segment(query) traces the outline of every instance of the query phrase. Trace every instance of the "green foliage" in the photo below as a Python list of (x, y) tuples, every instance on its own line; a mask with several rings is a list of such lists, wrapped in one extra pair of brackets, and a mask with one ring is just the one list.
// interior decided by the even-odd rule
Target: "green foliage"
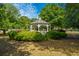
[(3, 31), (9, 28), (12, 28), (13, 23), (17, 21), (15, 20), (17, 20), (19, 16), (19, 12), (17, 8), (11, 4), (5, 4), (7, 3), (3, 4), (0, 4), (0, 29), (3, 29)]
[(15, 31), (12, 31), (8, 32), (8, 34), (10, 38), (11, 39), (15, 39), (15, 37), (17, 34), (17, 32)]
[(44, 20), (50, 23), (52, 28), (55, 27), (63, 27), (64, 21), (63, 21), (65, 16), (65, 12), (64, 8), (61, 7), (55, 4), (47, 4), (42, 10), (39, 16)]
[(30, 25), (31, 21), (28, 17), (24, 16), (21, 16), (18, 21), (18, 25), (19, 24), (21, 28), (28, 29)]
[(39, 29), (42, 30), (46, 30), (48, 28), (44, 25), (41, 25)]
[(64, 38), (68, 35), (64, 32), (54, 31), (50, 31), (48, 32), (44, 35), (41, 34), (41, 33), (34, 31), (30, 32), (30, 31), (23, 30), (19, 32), (14, 31), (10, 31), (8, 34), (11, 40), (12, 39), (19, 41), (44, 41), (42, 40), (46, 41), (44, 40), (55, 39), (59, 39)]
[(74, 28), (79, 28), (79, 2), (78, 4), (72, 3), (68, 4), (70, 3), (66, 4), (66, 16), (65, 14), (66, 18), (65, 16), (66, 22), (67, 27)]
[(64, 38), (68, 35), (64, 32), (54, 31), (50, 31), (46, 33), (47, 40), (48, 39), (59, 39)]
[(44, 36), (40, 33), (38, 32), (32, 31), (34, 32), (26, 31), (22, 31), (17, 34), (15, 39), (19, 41), (40, 41), (45, 40)]
[(37, 32), (34, 38), (34, 41), (41, 41), (46, 40), (44, 35), (40, 34), (42, 33)]

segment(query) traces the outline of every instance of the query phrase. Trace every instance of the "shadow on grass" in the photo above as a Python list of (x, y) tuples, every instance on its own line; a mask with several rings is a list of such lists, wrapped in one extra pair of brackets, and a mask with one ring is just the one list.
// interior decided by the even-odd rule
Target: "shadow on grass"
[(47, 41), (39, 43), (41, 42), (39, 42), (34, 45), (36, 46), (40, 46), (41, 47), (40, 50), (45, 50), (46, 49), (50, 50), (50, 52), (54, 51), (58, 52), (56, 51), (63, 53), (61, 54), (66, 54), (67, 56), (78, 55), (79, 55), (79, 34), (71, 34), (73, 33), (67, 35), (69, 36), (65, 39), (59, 40), (52, 40), (54, 39)]
[(1, 39), (0, 40), (0, 56), (22, 56), (26, 55), (27, 56), (31, 54), (27, 51), (18, 51), (16, 47), (15, 49), (15, 46), (11, 44), (6, 40), (8, 39), (3, 39), (5, 38)]
[(79, 40), (79, 33), (72, 32), (70, 33), (66, 33), (68, 34), (66, 39), (72, 39), (70, 40), (75, 39)]
[(36, 43), (35, 46), (40, 46), (41, 47), (40, 50), (42, 50), (42, 51), (46, 49), (50, 50), (50, 52), (54, 51), (58, 52), (57, 51), (62, 53), (62, 56), (64, 54), (68, 56), (77, 55), (79, 55), (79, 40), (50, 40), (52, 41), (47, 41), (43, 42), (39, 43), (41, 42)]
[[(53, 52), (53, 51), (55, 52), (56, 51), (56, 55), (59, 55), (60, 56), (59, 54), (57, 54), (58, 52), (61, 52), (63, 56), (64, 54), (68, 56), (72, 56), (73, 55), (74, 56), (74, 55), (79, 55), (79, 41), (77, 37), (79, 37), (78, 35), (76, 35), (77, 37), (76, 37), (73, 35), (73, 37), (72, 36), (70, 38), (67, 38), (67, 39), (62, 39), (62, 40), (54, 40), (53, 39), (48, 41), (42, 41), (42, 42), (24, 42), (24, 41), (19, 41), (14, 44), (9, 43), (9, 41), (6, 40), (6, 39), (0, 39), (0, 54), (1, 56), (11, 56), (12, 55), (12, 56), (28, 56), (28, 55), (33, 55), (29, 51), (22, 51), (22, 50), (19, 50), (16, 48), (19, 45), (20, 46), (22, 45), (22, 46), (28, 46), (33, 44), (34, 46), (37, 46), (34, 49), (36, 49), (37, 47), (40, 47), (39, 50), (44, 51), (46, 49), (50, 51), (49, 53)], [(70, 39), (70, 38), (72, 38)], [(74, 39), (74, 38), (76, 38)], [(13, 42), (13, 41), (12, 41)], [(32, 48), (32, 47), (31, 47)], [(26, 48), (25, 49), (26, 49)], [(46, 52), (46, 51), (45, 52)]]

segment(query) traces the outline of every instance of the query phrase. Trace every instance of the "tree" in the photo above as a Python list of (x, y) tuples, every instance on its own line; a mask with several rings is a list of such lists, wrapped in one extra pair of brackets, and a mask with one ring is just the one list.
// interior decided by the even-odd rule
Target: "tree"
[(67, 24), (66, 22), (68, 28), (69, 25), (71, 28), (79, 28), (79, 4), (71, 3), (70, 4), (66, 4), (66, 16)]
[(20, 28), (28, 29), (29, 25), (31, 24), (31, 20), (27, 17), (25, 16), (21, 16), (18, 21), (20, 26), (22, 27)]
[(59, 28), (60, 26), (62, 28), (64, 23), (62, 23), (64, 20), (65, 15), (65, 11), (64, 8), (61, 7), (57, 4), (47, 4), (42, 10), (39, 16), (44, 20), (50, 23), (52, 27), (52, 28), (57, 27)]
[(38, 19), (36, 18), (32, 18), (31, 20), (32, 22)]
[(3, 30), (4, 35), (6, 31), (8, 28), (11, 28), (13, 23), (17, 20), (19, 16), (19, 12), (17, 8), (11, 4), (0, 4), (0, 29)]

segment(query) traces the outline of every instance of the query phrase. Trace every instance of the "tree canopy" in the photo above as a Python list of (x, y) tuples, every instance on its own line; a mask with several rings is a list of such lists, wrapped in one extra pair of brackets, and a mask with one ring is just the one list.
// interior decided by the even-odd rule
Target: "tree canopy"
[(0, 4), (0, 29), (2, 29), (5, 33), (5, 30), (11, 27), (12, 27), (13, 23), (16, 22), (16, 21), (18, 18), (20, 14), (19, 13), (18, 9), (14, 6), (11, 4)]
[(65, 12), (64, 8), (61, 7), (55, 4), (47, 4), (42, 10), (39, 16), (44, 20), (50, 23), (53, 29), (53, 27), (63, 27), (64, 22), (63, 24), (62, 22), (64, 21)]
[[(62, 28), (79, 28), (79, 4), (74, 4), (76, 3), (72, 4), (74, 3), (59, 4), (55, 3), (57, 4), (46, 4), (46, 5), (41, 11), (39, 15), (42, 19), (50, 23), (51, 25), (52, 30), (54, 28), (59, 28), (57, 29)], [(0, 29), (4, 30), (2, 31), (5, 32), (5, 30), (9, 29), (10, 28), (22, 28), (27, 29), (29, 27), (29, 23), (30, 25), (32, 21), (36, 20), (36, 18), (32, 18), (31, 21), (28, 17), (24, 16), (21, 16), (19, 11), (14, 5), (9, 3), (9, 4), (4, 3), (6, 4), (0, 3)]]
[(21, 16), (18, 21), (20, 23), (21, 27), (22, 29), (22, 27), (26, 29), (28, 29), (29, 25), (31, 22), (31, 21), (28, 17), (24, 16)]
[(71, 27), (74, 28), (79, 28), (79, 4), (73, 3), (69, 3), (71, 4), (66, 4), (66, 15), (65, 19), (67, 20), (66, 24)]

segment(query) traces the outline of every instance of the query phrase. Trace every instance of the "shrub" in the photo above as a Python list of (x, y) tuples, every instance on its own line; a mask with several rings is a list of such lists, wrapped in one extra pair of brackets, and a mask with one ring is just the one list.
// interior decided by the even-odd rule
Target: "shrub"
[(44, 37), (41, 33), (33, 31), (32, 32), (28, 31), (22, 31), (20, 32), (16, 35), (15, 39), (19, 41), (40, 41), (44, 40)]
[(40, 30), (46, 30), (47, 29), (46, 26), (42, 25), (41, 27), (40, 25)]
[(54, 31), (50, 31), (46, 33), (47, 40), (48, 39), (59, 39), (64, 38), (68, 35), (64, 32)]
[(15, 37), (15, 40), (21, 41), (22, 39), (24, 41), (26, 39), (23, 39), (27, 36), (26, 32), (27, 34), (27, 31), (21, 31), (20, 33), (19, 31)]
[(15, 39), (15, 37), (17, 34), (17, 32), (15, 31), (12, 31), (8, 32), (8, 34), (10, 38), (11, 39)]
[(65, 30), (59, 29), (61, 30), (57, 30), (57, 31), (62, 32), (67, 32)]
[(36, 34), (33, 39), (33, 41), (40, 41), (45, 40), (45, 39), (44, 35), (40, 34), (42, 33), (36, 32)]

